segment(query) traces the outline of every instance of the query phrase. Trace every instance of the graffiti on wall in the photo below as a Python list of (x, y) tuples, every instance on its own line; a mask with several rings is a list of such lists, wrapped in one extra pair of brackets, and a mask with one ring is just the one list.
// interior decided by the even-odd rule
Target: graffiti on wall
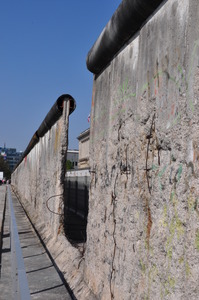
[[(156, 115), (165, 113), (165, 119), (171, 120), (165, 128), (165, 130), (172, 129), (183, 121), (183, 116), (184, 110), (179, 100), (177, 108), (175, 102), (178, 97), (184, 97), (190, 115), (194, 113), (195, 107), (194, 101), (190, 96), (190, 83), (195, 71), (195, 62), (197, 58), (199, 46), (199, 40), (197, 40), (194, 45), (190, 60), (190, 64), (186, 73), (182, 66), (178, 65), (174, 70), (175, 76), (173, 76), (165, 70), (158, 71), (152, 78), (142, 85), (137, 93), (132, 87), (130, 78), (125, 78), (118, 87), (115, 93), (110, 100), (110, 107), (102, 107), (99, 114), (92, 119), (92, 125), (95, 131), (93, 135), (91, 130), (91, 143), (100, 141), (107, 136), (108, 126), (120, 126), (119, 120), (123, 120), (127, 117), (131, 118), (133, 122), (139, 124), (142, 117), (139, 113), (129, 114), (128, 108), (132, 106), (132, 102), (137, 101), (138, 105), (141, 101), (141, 97), (150, 90), (151, 97), (157, 98), (157, 106)], [(181, 184), (183, 185), (183, 180), (186, 176), (187, 167), (177, 158), (171, 157), (171, 162), (160, 164), (152, 162), (150, 166), (150, 170), (156, 178), (156, 192), (161, 192), (162, 196), (170, 183), (171, 186), (170, 191), (165, 197), (167, 201), (164, 205), (159, 217), (158, 224), (165, 236), (164, 244), (165, 258), (165, 275), (159, 269), (158, 263), (154, 263), (153, 256), (153, 244), (150, 245), (146, 240), (144, 248), (150, 253), (150, 262), (147, 255), (143, 259), (140, 253), (140, 268), (143, 275), (148, 281), (148, 294), (146, 299), (149, 299), (150, 293), (150, 285), (157, 280), (160, 280), (162, 300), (166, 296), (172, 293), (178, 284), (178, 279), (172, 273), (172, 268), (174, 267), (183, 269), (187, 278), (193, 275), (190, 263), (186, 255), (186, 248), (176, 259), (175, 247), (175, 243), (183, 243), (186, 236), (186, 230), (183, 217), (180, 214), (182, 209), (180, 205), (181, 201), (176, 188)], [(198, 207), (199, 200), (196, 193), (191, 192), (188, 196), (188, 214), (194, 213), (194, 216), (199, 216)], [(194, 245), (196, 250), (199, 251), (199, 228), (194, 233)], [(147, 235), (147, 231), (152, 224), (146, 217), (144, 226), (146, 230), (145, 234)], [(166, 80), (170, 83), (166, 85), (172, 87), (172, 92), (170, 93), (164, 89), (164, 84)], [(152, 218), (151, 214), (148, 213), (148, 217)], [(163, 98), (164, 93), (168, 99)], [(169, 102), (169, 106), (165, 105)], [(148, 202), (148, 210), (150, 210)]]
[[(94, 142), (92, 134), (94, 125), (96, 131), (95, 142), (100, 140), (106, 135), (107, 131), (107, 126), (108, 122), (112, 123), (117, 120), (124, 117), (128, 112), (128, 108), (133, 98), (138, 100), (138, 105), (144, 93), (149, 89), (152, 94), (151, 86), (153, 89), (153, 96), (158, 98), (159, 104), (159, 114), (163, 113), (167, 110), (166, 118), (172, 119), (168, 124), (166, 129), (171, 128), (176, 125), (180, 122), (182, 118), (183, 112), (182, 108), (176, 106), (175, 102), (176, 100), (177, 94), (169, 94), (167, 90), (163, 88), (163, 84), (165, 80), (168, 80), (170, 86), (181, 96), (183, 95), (186, 96), (187, 101), (187, 105), (189, 109), (193, 114), (194, 110), (194, 104), (193, 99), (190, 99), (189, 92), (190, 79), (195, 69), (195, 63), (198, 53), (197, 53), (199, 46), (199, 40), (194, 42), (193, 50), (191, 55), (190, 64), (186, 77), (182, 66), (178, 65), (175, 69), (176, 77), (169, 74), (167, 70), (159, 70), (156, 74), (152, 76), (151, 80), (147, 80), (141, 87), (137, 93), (132, 88), (128, 76), (118, 87), (111, 98), (111, 112), (107, 111), (107, 106), (102, 107), (98, 115), (93, 117), (92, 120), (91, 132), (90, 141), (91, 145)], [(129, 116), (131, 116), (135, 122), (139, 122), (142, 116), (138, 113), (133, 113)], [(167, 107), (168, 103), (170, 103), (170, 108)]]

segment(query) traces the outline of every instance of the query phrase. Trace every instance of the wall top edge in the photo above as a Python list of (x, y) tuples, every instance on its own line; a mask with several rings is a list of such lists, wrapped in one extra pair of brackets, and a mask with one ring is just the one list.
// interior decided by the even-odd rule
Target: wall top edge
[(166, 2), (166, 0), (123, 0), (102, 32), (96, 41), (91, 49), (88, 53), (86, 63), (89, 71), (96, 75), (100, 73), (110, 62), (114, 57), (120, 50), (140, 29), (151, 15), (157, 10), (159, 6)]
[(40, 138), (44, 136), (59, 119), (62, 115), (63, 114), (64, 102), (68, 102), (68, 100), (70, 104), (69, 107), (69, 114), (70, 114), (75, 110), (76, 106), (76, 102), (74, 98), (71, 95), (67, 94), (63, 94), (57, 99), (52, 107), (37, 130), (33, 135), (26, 149), (25, 150), (21, 159), (18, 163), (14, 169), (14, 171), (20, 165), (23, 160), (30, 152), (39, 141)]

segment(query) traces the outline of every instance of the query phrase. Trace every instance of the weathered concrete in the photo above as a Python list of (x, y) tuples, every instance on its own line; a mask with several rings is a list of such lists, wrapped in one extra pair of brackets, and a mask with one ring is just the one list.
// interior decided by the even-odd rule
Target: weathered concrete
[(68, 130), (69, 108), (69, 101), (64, 109), (63, 115), (39, 141), (15, 171), (12, 175), (12, 184), (13, 188), (20, 199), (27, 213), (40, 235), (56, 263), (58, 267), (64, 275), (70, 287), (74, 292), (78, 299), (80, 295), (84, 299), (93, 299), (92, 293), (85, 283), (82, 265), (83, 259), (83, 246), (75, 247), (66, 239), (63, 228), (64, 206), (64, 182), (66, 167), (66, 162), (68, 143)]
[(22, 199), (29, 202), (33, 211), (40, 215), (41, 220), (53, 235), (57, 235), (57, 233), (60, 229), (61, 223), (60, 217), (55, 214), (53, 214), (47, 209), (46, 202), (52, 195), (57, 197), (49, 203), (50, 209), (56, 213), (61, 213), (63, 204), (63, 187), (65, 171), (65, 165), (67, 149), (68, 127), (69, 105), (68, 101), (65, 107), (65, 112), (61, 119), (41, 138), (39, 142), (25, 158), (12, 175), (12, 184), (17, 187), (17, 191), (21, 198)]
[[(78, 300), (137, 299), (184, 299), (197, 300), (199, 296), (199, 208), (198, 204), (199, 188), (199, 144), (199, 110), (198, 106), (199, 88), (199, 29), (197, 25), (199, 20), (199, 4), (197, 0), (168, 0), (116, 56), (102, 73), (94, 79), (90, 137), (90, 157), (91, 179), (87, 236), (87, 242), (83, 249), (72, 247), (61, 232), (59, 216), (52, 215), (46, 208), (46, 200), (53, 195), (62, 193), (62, 189), (58, 187), (60, 182), (60, 172), (63, 163), (62, 156), (59, 131), (61, 120), (45, 135), (15, 172), (13, 184), (20, 194), (27, 211), (74, 292)], [(50, 204), (53, 211), (61, 212), (60, 202), (54, 199)], [(61, 138), (63, 146), (68, 142)], [(24, 181), (28, 187), (24, 188)]]
[(199, 111), (198, 103), (199, 93), (199, 27), (195, 25), (199, 20), (199, 3), (195, 0), (169, 0), (146, 24), (135, 38), (114, 58), (110, 64), (94, 81), (90, 139), (90, 165), (92, 173), (89, 212), (87, 249), (85, 255), (85, 279), (99, 299), (190, 299), (195, 300), (199, 298), (199, 207), (198, 203), (199, 189), (198, 169)]

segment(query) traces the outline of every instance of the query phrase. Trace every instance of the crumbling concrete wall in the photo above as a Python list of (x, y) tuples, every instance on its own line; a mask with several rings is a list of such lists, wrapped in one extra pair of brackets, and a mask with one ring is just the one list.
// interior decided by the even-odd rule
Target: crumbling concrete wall
[[(62, 119), (56, 123), (35, 147), (14, 173), (12, 181), (28, 213), (39, 232), (78, 300), (139, 299), (187, 299), (196, 300), (199, 296), (199, 208), (198, 200), (199, 194), (199, 110), (198, 105), (199, 87), (199, 29), (197, 25), (199, 20), (199, 4), (197, 0), (168, 0), (146, 23), (137, 35), (128, 42), (101, 73), (94, 80), (90, 136), (90, 156), (91, 180), (89, 202), (89, 209), (86, 244), (73, 247), (60, 231), (60, 216), (53, 215), (46, 207), (46, 200), (53, 195), (62, 194), (61, 174), (63, 165), (62, 158), (66, 151), (64, 147), (68, 144), (66, 138), (62, 133)], [(57, 197), (49, 201), (49, 207), (56, 212), (61, 211), (61, 198)]]
[[(61, 224), (60, 217), (56, 214), (61, 214), (63, 205), (63, 188), (65, 172), (65, 165), (67, 149), (68, 129), (68, 123), (69, 111), (67, 107), (68, 103), (65, 106), (64, 114), (40, 140), (31, 151), (23, 160), (12, 175), (12, 184), (15, 188), (21, 199), (29, 203), (33, 212), (36, 212), (40, 217), (51, 234), (57, 235)], [(51, 211), (56, 213), (54, 215)], [(53, 196), (50, 200), (49, 198)]]
[(98, 299), (104, 300), (111, 299), (190, 299), (195, 300), (199, 298), (199, 171), (199, 70), (198, 66), (199, 58), (199, 4), (197, 0), (168, 0), (142, 28), (138, 35), (130, 41), (101, 73), (94, 80), (90, 138), (90, 154), (91, 180), (87, 234), (88, 238), (84, 266), (85, 280)]
[(58, 267), (64, 276), (71, 289), (71, 293), (77, 295), (77, 299), (79, 294), (85, 299), (93, 299), (92, 293), (89, 289), (83, 279), (83, 270), (80, 266), (82, 260), (84, 249), (82, 245), (75, 247), (66, 239), (63, 226), (64, 222), (64, 183), (66, 167), (66, 157), (68, 145), (68, 132), (69, 112), (70, 102), (68, 101), (65, 105), (62, 116), (40, 140), (18, 166), (12, 175), (12, 187), (18, 196), (26, 212), (42, 239)]

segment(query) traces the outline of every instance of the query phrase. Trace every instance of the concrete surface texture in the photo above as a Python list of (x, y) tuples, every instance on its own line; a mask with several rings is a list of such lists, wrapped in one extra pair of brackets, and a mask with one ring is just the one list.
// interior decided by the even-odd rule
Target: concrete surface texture
[(65, 236), (63, 226), (63, 221), (64, 207), (63, 203), (64, 191), (64, 182), (66, 167), (66, 162), (68, 143), (68, 129), (69, 107), (69, 101), (66, 107), (65, 104), (63, 115), (40, 140), (27, 156), (17, 168), (12, 175), (12, 186), (22, 203), (27, 213), (59, 268), (77, 297), (80, 294), (85, 299), (92, 297), (92, 293), (84, 282), (82, 263), (83, 262), (82, 245), (78, 248), (72, 246)]
[[(69, 106), (69, 101), (65, 105), (64, 114), (58, 121), (40, 140), (15, 171), (12, 175), (12, 182), (14, 186), (17, 186), (17, 191), (21, 198), (29, 202), (32, 210), (37, 212), (41, 217), (49, 231), (49, 235), (51, 233), (56, 235), (60, 229), (61, 223), (61, 217), (52, 213), (47, 209), (47, 204), (54, 213), (60, 214), (62, 210), (63, 200), (63, 185), (65, 173), (65, 165), (67, 149)], [(47, 203), (47, 201), (51, 196), (55, 196), (52, 200)]]
[[(40, 241), (17, 198), (13, 194), (13, 203), (17, 224), (24, 260), (31, 297), (31, 299), (38, 299), (67, 300), (72, 299), (66, 288), (65, 284), (60, 277), (52, 261), (49, 257), (48, 254)], [(0, 292), (0, 299), (2, 300), (15, 299), (12, 290), (11, 268), (10, 253), (10, 243), (9, 220), (8, 204), (5, 201), (5, 188), (0, 186), (0, 203), (6, 206), (4, 222), (3, 223), (3, 239), (1, 255), (1, 263)]]
[[(51, 185), (56, 177), (54, 160), (60, 165), (60, 156), (56, 156), (57, 139), (52, 138), (60, 123), (56, 124), (30, 154), (25, 162), (18, 168), (13, 182), (15, 189), (19, 192), (27, 210), (64, 275), (79, 300), (91, 300), (166, 299), (199, 300), (199, 207), (198, 203), (199, 187), (199, 145), (199, 110), (198, 105), (199, 87), (199, 29), (197, 25), (199, 20), (199, 4), (197, 0), (168, 0), (146, 23), (137, 35), (131, 39), (101, 74), (94, 78), (90, 136), (90, 157), (91, 179), (87, 233), (87, 241), (83, 251), (71, 246), (62, 233), (58, 234), (55, 217), (46, 210), (45, 199), (57, 192), (56, 187)], [(30, 194), (24, 187), (24, 183), (32, 189)], [(41, 197), (34, 191), (41, 191)], [(55, 231), (51, 229), (55, 221)], [(33, 174), (30, 181), (30, 171)]]
[(199, 109), (198, 105), (199, 93), (199, 27), (195, 25), (199, 19), (199, 1), (184, 1), (169, 0), (146, 24), (135, 38), (115, 57), (111, 63), (94, 81), (90, 142), (90, 165), (92, 172), (88, 228), (87, 250), (85, 254), (85, 276), (89, 286), (100, 299), (199, 299), (199, 207), (198, 203), (199, 187), (198, 171)]

